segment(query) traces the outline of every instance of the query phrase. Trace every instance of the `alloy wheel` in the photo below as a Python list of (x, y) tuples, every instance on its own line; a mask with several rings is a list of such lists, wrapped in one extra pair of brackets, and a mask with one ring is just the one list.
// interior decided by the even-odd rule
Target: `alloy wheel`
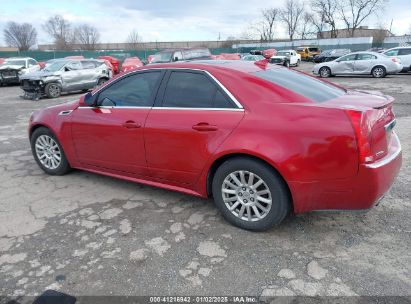
[(49, 92), (50, 96), (55, 97), (59, 97), (60, 93), (60, 88), (59, 86), (55, 84), (51, 84), (49, 88)]
[(251, 172), (244, 170), (239, 170), (231, 173), (224, 179), (221, 190), (224, 203), (228, 210), (237, 217), (245, 221), (251, 222), (255, 222), (260, 220), (267, 216), (270, 211), (272, 204), (272, 199), (271, 192), (268, 186), (261, 177)]
[(383, 76), (384, 75), (384, 71), (383, 68), (378, 67), (374, 69), (373, 73), (376, 78), (379, 78)]
[(43, 166), (48, 169), (52, 170), (58, 168), (61, 162), (62, 155), (59, 147), (56, 141), (52, 137), (45, 135), (40, 135), (36, 140), (35, 145), (35, 149), (37, 157)]

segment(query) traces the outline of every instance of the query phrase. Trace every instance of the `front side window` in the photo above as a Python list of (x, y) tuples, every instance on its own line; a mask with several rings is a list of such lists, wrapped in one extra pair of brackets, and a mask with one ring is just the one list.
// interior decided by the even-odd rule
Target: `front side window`
[(181, 51), (178, 51), (174, 53), (173, 57), (173, 61), (179, 61), (183, 59), (183, 56)]
[(29, 67), (32, 66), (38, 65), (37, 64), (37, 62), (35, 60), (31, 59), (29, 59), (28, 62)]
[(341, 89), (309, 76), (303, 74), (303, 73), (287, 69), (278, 68), (276, 69), (265, 70), (252, 73), (253, 75), (275, 84), (312, 100), (316, 102), (323, 102), (345, 94), (345, 90)]
[(171, 72), (164, 95), (163, 107), (188, 108), (231, 108), (232, 106), (231, 102), (219, 91), (214, 83), (205, 75), (200, 73), (186, 72)]
[(411, 48), (403, 48), (405, 49), (400, 49), (398, 53), (398, 55), (411, 55)]
[(80, 61), (71, 61), (73, 62), (69, 62), (66, 66), (66, 70), (81, 70), (82, 68)]
[(158, 70), (153, 72), (148, 72), (130, 75), (114, 83), (100, 93), (97, 100), (97, 104), (102, 106), (131, 107), (149, 107), (153, 105), (154, 91), (160, 78), (162, 73)]
[(352, 61), (355, 60), (355, 59), (357, 55), (355, 54), (349, 54), (351, 55), (347, 55), (338, 59), (338, 62), (348, 61)]
[(374, 60), (378, 58), (375, 55), (364, 53), (360, 54), (358, 54), (356, 60)]

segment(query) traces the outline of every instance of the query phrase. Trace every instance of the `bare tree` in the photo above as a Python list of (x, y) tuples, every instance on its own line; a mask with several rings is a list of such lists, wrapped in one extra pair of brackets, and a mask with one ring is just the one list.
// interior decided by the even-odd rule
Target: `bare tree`
[(79, 43), (81, 48), (85, 50), (95, 50), (96, 45), (99, 41), (100, 37), (100, 33), (96, 27), (85, 24), (84, 24), (77, 26), (74, 33), (75, 33), (75, 38), (77, 43)]
[(43, 26), (44, 30), (53, 38), (56, 48), (62, 50), (70, 49), (74, 43), (75, 39), (70, 22), (62, 17), (61, 15), (56, 15), (49, 18)]
[(324, 38), (324, 31), (326, 24), (325, 19), (325, 15), (322, 13), (312, 13), (310, 22), (315, 30), (316, 33), (318, 38)]
[(129, 34), (127, 38), (126, 42), (128, 45), (129, 49), (138, 49), (140, 45), (142, 39), (141, 38), (137, 30), (133, 29)]
[(4, 30), (4, 39), (7, 45), (18, 48), (20, 52), (21, 51), (27, 51), (37, 43), (37, 32), (35, 28), (31, 24), (25, 23), (20, 24), (15, 22), (8, 22)]
[(340, 4), (338, 6), (340, 16), (346, 27), (350, 32), (350, 36), (353, 37), (356, 29), (358, 29), (362, 22), (370, 16), (374, 14), (379, 10), (383, 9), (388, 0), (340, 0)]
[(313, 14), (308, 12), (305, 12), (302, 17), (301, 20), (299, 27), (297, 29), (298, 34), (300, 35), (301, 39), (306, 39), (310, 36), (311, 36), (316, 33), (315, 27), (316, 27), (313, 23)]
[(278, 8), (270, 8), (262, 11), (262, 20), (257, 25), (256, 30), (259, 32), (261, 41), (272, 41), (274, 38), (275, 24), (277, 20), (278, 22), (280, 11)]
[[(313, 0), (312, 5), (312, 9), (315, 13), (317, 15), (316, 24), (319, 25), (323, 23), (327, 24), (330, 28), (330, 38), (336, 38), (338, 34), (336, 27), (337, 25), (337, 20), (338, 16), (337, 11), (338, 0)], [(322, 23), (318, 23), (319, 20)]]
[(290, 40), (293, 40), (295, 34), (300, 21), (304, 11), (304, 5), (298, 0), (287, 0), (284, 5), (283, 9), (280, 10), (280, 17), (286, 26)]

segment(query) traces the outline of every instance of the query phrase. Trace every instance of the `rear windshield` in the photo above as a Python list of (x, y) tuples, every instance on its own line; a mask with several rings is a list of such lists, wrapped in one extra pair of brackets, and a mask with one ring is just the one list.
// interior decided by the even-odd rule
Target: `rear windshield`
[(190, 50), (187, 50), (183, 51), (185, 60), (197, 59), (204, 58), (209, 58), (211, 55), (210, 51), (207, 49), (194, 49)]
[(264, 70), (252, 73), (253, 75), (283, 87), (298, 94), (317, 102), (322, 102), (344, 95), (346, 91), (301, 73), (284, 68), (278, 68), (276, 69)]

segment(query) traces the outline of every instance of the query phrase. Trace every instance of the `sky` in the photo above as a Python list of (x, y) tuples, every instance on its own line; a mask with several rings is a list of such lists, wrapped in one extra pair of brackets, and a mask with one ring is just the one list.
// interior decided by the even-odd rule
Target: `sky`
[[(263, 1), (241, 0), (176, 0), (172, 1), (164, 0), (57, 0), (0, 0), (0, 45), (4, 45), (3, 36), (3, 28), (8, 21), (27, 22), (35, 26), (38, 32), (38, 44), (47, 44), (53, 41), (44, 31), (41, 27), (49, 17), (56, 14), (60, 14), (74, 25), (84, 23), (97, 27), (101, 35), (101, 42), (125, 42), (131, 30), (137, 30), (143, 41), (174, 41), (197, 40), (226, 40), (229, 36), (239, 37), (250, 25), (256, 23), (260, 17), (262, 9), (272, 7), (280, 7), (285, 0), (269, 0)], [(384, 11), (380, 11), (378, 15), (365, 21), (363, 25), (375, 27), (381, 24), (388, 27), (393, 19), (392, 32), (398, 36), (411, 32), (411, 0), (390, 0)], [(279, 23), (276, 38), (286, 38), (285, 29)]]

